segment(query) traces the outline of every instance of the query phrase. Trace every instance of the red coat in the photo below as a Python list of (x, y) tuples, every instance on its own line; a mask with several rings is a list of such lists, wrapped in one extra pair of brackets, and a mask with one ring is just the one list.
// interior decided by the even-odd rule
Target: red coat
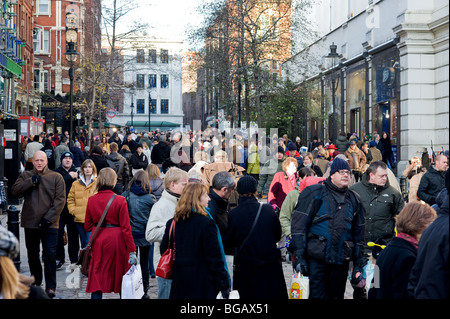
[(281, 208), (283, 202), (289, 192), (295, 189), (297, 179), (295, 177), (295, 183), (291, 182), (284, 171), (275, 174), (269, 189), (268, 198), (269, 204), (279, 206), (277, 207)]
[[(130, 252), (135, 252), (136, 249), (132, 235), (126, 199), (121, 196), (117, 196), (112, 203), (105, 217), (104, 224), (119, 225), (119, 227), (102, 227), (97, 233), (92, 246), (88, 280), (86, 292), (93, 292), (100, 291), (104, 293), (119, 293), (121, 289), (122, 278), (131, 266), (128, 262)], [(102, 190), (89, 198), (86, 210), (85, 225), (85, 230), (93, 232), (110, 198), (114, 193), (110, 190)]]

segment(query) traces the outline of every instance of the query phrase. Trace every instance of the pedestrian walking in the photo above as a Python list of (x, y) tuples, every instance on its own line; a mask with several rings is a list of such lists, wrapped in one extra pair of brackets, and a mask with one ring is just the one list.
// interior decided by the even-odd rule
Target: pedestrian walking
[(121, 194), (126, 198), (132, 233), (135, 245), (139, 254), (140, 265), (142, 274), (144, 293), (144, 299), (149, 299), (147, 293), (149, 289), (149, 279), (150, 275), (149, 266), (149, 259), (150, 243), (145, 238), (145, 231), (149, 216), (154, 203), (156, 202), (155, 196), (151, 194), (151, 189), (149, 179), (147, 173), (144, 171), (138, 171), (133, 177), (129, 184), (128, 190)]
[(408, 293), (409, 297), (417, 299), (439, 299), (448, 300), (450, 291), (449, 278), (449, 244), (450, 240), (449, 229), (449, 172), (447, 169), (445, 177), (445, 188), (442, 189), (436, 200), (436, 211), (438, 216), (428, 228), (423, 233), (420, 239), (417, 255), (417, 258), (412, 270), (408, 285)]
[(445, 184), (445, 174), (448, 169), (448, 160), (447, 156), (441, 154), (441, 155), (436, 156), (434, 165), (431, 165), (426, 173), (421, 178), (417, 192), (417, 196), (427, 204), (432, 205), (436, 203), (436, 198), (440, 191), (444, 188)]
[(343, 299), (346, 286), (350, 260), (354, 265), (351, 277), (351, 282), (356, 285), (361, 281), (363, 268), (365, 261), (363, 257), (364, 231), (364, 209), (357, 194), (348, 189), (351, 172), (347, 161), (337, 158), (332, 163), (329, 177), (321, 184), (312, 185), (304, 189), (300, 195), (292, 216), (291, 225), (291, 243), (294, 254), (293, 265), (294, 269), (309, 278), (310, 299)]
[(31, 275), (34, 276), (34, 284), (38, 286), (42, 284), (43, 276), (40, 255), (40, 246), (42, 243), (42, 258), (44, 263), (46, 292), (52, 299), (55, 295), (56, 285), (56, 252), (58, 233), (60, 215), (66, 202), (65, 185), (64, 180), (61, 175), (48, 169), (47, 164), (47, 157), (45, 153), (41, 151), (36, 151), (33, 156), (33, 169), (21, 173), (12, 187), (12, 194), (17, 197), (23, 197), (24, 201), (21, 213), (21, 225), (25, 231), (25, 242), (27, 250), (28, 263), (30, 268)]
[(321, 168), (317, 165), (314, 165), (312, 153), (308, 152), (303, 155), (303, 162), (298, 166), (298, 170), (302, 169), (303, 167), (307, 167), (312, 169), (317, 177), (321, 177), (323, 176), (323, 172)]
[(36, 151), (40, 150), (44, 147), (43, 146), (39, 141), (39, 135), (34, 135), (33, 138), (32, 142), (28, 142), (26, 146), (24, 151), (25, 169), (28, 170), (32, 170), (33, 168), (33, 156)]
[[(136, 248), (133, 240), (126, 200), (123, 196), (117, 195), (112, 191), (117, 181), (117, 176), (112, 168), (106, 167), (99, 172), (97, 179), (97, 193), (89, 198), (86, 210), (85, 225), (85, 230), (89, 232), (94, 231), (96, 227), (101, 227), (97, 234), (92, 246), (91, 255), (91, 261), (89, 267), (89, 273), (86, 292), (91, 293), (91, 299), (102, 299), (103, 293), (121, 293), (121, 288), (122, 278), (129, 269), (132, 264), (137, 265), (136, 252)], [(113, 200), (105, 217), (102, 225), (97, 225), (108, 203), (112, 196), (116, 196)]]
[(422, 162), (420, 158), (415, 156), (410, 159), (410, 165), (406, 167), (402, 174), (409, 181), (408, 198), (408, 202), (419, 202), (420, 200), (417, 195), (418, 187), (419, 187), (421, 178), (425, 174), (426, 170), (422, 165)]
[(86, 210), (88, 199), (96, 193), (97, 179), (97, 171), (94, 162), (88, 158), (81, 164), (80, 170), (79, 179), (72, 184), (67, 200), (67, 207), (69, 212), (73, 217), (80, 238), (81, 248), (85, 248), (88, 243), (90, 236), (90, 232), (87, 232), (84, 227), (85, 222)]
[(130, 162), (132, 170), (132, 175), (134, 176), (138, 170), (145, 170), (147, 167), (149, 162), (147, 161), (149, 160), (145, 154), (144, 154), (142, 145), (138, 144), (134, 153), (130, 158)]
[[(153, 205), (146, 228), (146, 238), (150, 243), (154, 243), (154, 255), (153, 264), (158, 266), (161, 255), (160, 252), (160, 245), (163, 238), (167, 221), (174, 216), (177, 203), (184, 189), (188, 182), (188, 173), (176, 167), (171, 167), (166, 173), (164, 179), (164, 190), (159, 200)], [(165, 279), (157, 276), (158, 286), (158, 299), (169, 299), (171, 284), (171, 279)]]
[(277, 152), (273, 156), (273, 158), (268, 159), (265, 164), (260, 167), (260, 178), (258, 181), (258, 198), (267, 198), (267, 194), (269, 190), (272, 180), (276, 173), (283, 171), (282, 165), (284, 161), (287, 157), (284, 152), (284, 149), (280, 146), (276, 148)]
[(147, 175), (148, 173), (151, 188), (151, 192), (156, 198), (156, 200), (159, 200), (163, 191), (164, 191), (164, 182), (162, 178), (158, 167), (154, 164), (150, 163), (147, 167), (146, 169)]
[(360, 180), (362, 175), (362, 171), (367, 161), (364, 152), (362, 151), (357, 147), (355, 139), (352, 139), (349, 143), (349, 147), (347, 150), (344, 154), (348, 159), (348, 163), (350, 166), (356, 182)]
[(369, 291), (369, 299), (408, 299), (407, 289), (409, 278), (417, 256), (417, 251), (421, 236), (424, 231), (435, 219), (437, 215), (435, 211), (428, 205), (417, 202), (413, 203), (408, 203), (396, 217), (397, 236), (392, 239), (386, 247), (381, 251), (376, 260), (376, 265), (378, 270), (374, 285)]
[(298, 163), (296, 159), (291, 157), (289, 157), (283, 162), (282, 167), (283, 171), (275, 174), (269, 189), (268, 201), (272, 206), (277, 214), (279, 214), (279, 211), (285, 198), (290, 191), (294, 190), (297, 185), (297, 167)]
[(215, 299), (219, 292), (227, 299), (230, 288), (229, 275), (227, 271), (224, 253), (219, 240), (219, 233), (216, 225), (212, 218), (208, 216), (206, 209), (209, 199), (207, 186), (202, 183), (195, 182), (187, 184), (177, 204), (174, 216), (168, 220), (165, 226), (165, 231), (160, 248), (161, 255), (168, 247), (170, 230), (172, 221), (175, 223), (173, 227), (174, 231), (170, 234), (171, 242), (176, 248), (176, 256), (173, 266), (173, 272), (172, 285), (170, 293), (170, 299)]
[[(79, 235), (74, 220), (74, 216), (70, 214), (66, 203), (60, 216), (59, 225), (57, 249), (57, 253), (56, 257), (57, 261), (56, 269), (59, 270), (65, 264), (65, 240), (67, 240), (69, 259), (71, 264), (75, 265), (77, 261), (80, 248), (79, 241)], [(73, 164), (73, 153), (66, 151), (61, 155), (60, 166), (55, 171), (63, 177), (65, 183), (66, 197), (66, 201), (73, 183), (78, 179), (78, 173)], [(65, 228), (67, 228), (67, 233), (65, 229)]]
[(104, 156), (103, 153), (102, 148), (98, 145), (95, 146), (91, 148), (90, 154), (87, 159), (91, 159), (94, 163), (96, 167), (98, 175), (103, 168), (109, 167), (107, 160)]
[(226, 253), (234, 255), (233, 289), (238, 290), (241, 299), (288, 299), (286, 284), (282, 267), (280, 250), (276, 246), (282, 234), (280, 222), (270, 204), (260, 204), (257, 199), (257, 182), (253, 177), (246, 175), (239, 180), (236, 188), (240, 196), (238, 206), (230, 211), (228, 218), (228, 226), (224, 241)]
[(118, 145), (115, 141), (110, 144), (110, 150), (111, 150), (110, 154), (106, 155), (105, 157), (109, 166), (116, 172), (118, 178), (117, 183), (114, 188), (114, 192), (117, 194), (121, 194), (126, 188), (130, 178), (129, 173), (128, 161), (118, 152)]

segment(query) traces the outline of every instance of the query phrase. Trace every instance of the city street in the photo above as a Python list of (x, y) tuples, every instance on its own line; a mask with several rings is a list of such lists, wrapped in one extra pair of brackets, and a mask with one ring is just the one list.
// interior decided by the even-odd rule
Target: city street
[[(66, 262), (61, 269), (57, 271), (57, 282), (56, 295), (55, 299), (90, 299), (90, 294), (86, 293), (87, 277), (81, 274), (78, 268), (72, 269), (68, 261), (67, 246), (66, 247)], [(20, 272), (26, 275), (30, 275), (25, 244), (24, 230), (20, 226)], [(283, 261), (283, 267), (287, 288), (289, 290), (290, 280), (293, 273), (291, 264)], [(156, 278), (150, 278), (150, 286), (149, 295), (151, 299), (157, 299), (157, 290), (158, 290)], [(352, 299), (353, 290), (348, 280), (345, 295), (345, 299)], [(103, 295), (103, 299), (120, 299), (119, 294), (110, 293)], [(7, 228), (7, 223), (8, 219), (6, 214), (2, 214), (0, 217), (1, 225)], [(21, 206), (15, 206), (20, 210)]]

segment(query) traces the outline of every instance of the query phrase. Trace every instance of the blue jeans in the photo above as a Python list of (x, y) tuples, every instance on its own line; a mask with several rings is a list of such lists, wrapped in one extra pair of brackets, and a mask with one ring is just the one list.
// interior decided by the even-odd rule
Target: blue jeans
[(84, 227), (84, 223), (82, 223), (76, 222), (76, 227), (80, 236), (81, 248), (85, 248), (86, 247), (88, 243), (90, 238), (91, 232), (89, 232), (85, 231)]
[(166, 279), (159, 277), (157, 277), (158, 285), (158, 299), (169, 299), (172, 281), (171, 279)]

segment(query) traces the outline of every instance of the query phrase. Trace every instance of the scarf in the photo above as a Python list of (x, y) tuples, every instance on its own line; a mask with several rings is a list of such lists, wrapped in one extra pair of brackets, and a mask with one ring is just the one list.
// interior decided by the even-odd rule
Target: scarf
[(171, 195), (177, 198), (178, 200), (181, 196), (181, 194), (177, 194), (170, 191), (166, 189), (167, 192)]
[(296, 179), (296, 175), (295, 173), (291, 175), (288, 175), (288, 179), (290, 182), (293, 188), (295, 188), (297, 186)]
[[(224, 263), (224, 267), (227, 274), (228, 279), (230, 287), (231, 287), (231, 277), (230, 277), (226, 259), (223, 246), (222, 239), (218, 226), (216, 224), (218, 239), (221, 252), (222, 259)], [(210, 209), (209, 207), (205, 207), (205, 209), (209, 217), (214, 220), (210, 213)]]
[(418, 247), (418, 240), (414, 237), (411, 235), (405, 233), (399, 232), (398, 234), (397, 232), (397, 237), (400, 238), (401, 238), (409, 242), (417, 249)]

